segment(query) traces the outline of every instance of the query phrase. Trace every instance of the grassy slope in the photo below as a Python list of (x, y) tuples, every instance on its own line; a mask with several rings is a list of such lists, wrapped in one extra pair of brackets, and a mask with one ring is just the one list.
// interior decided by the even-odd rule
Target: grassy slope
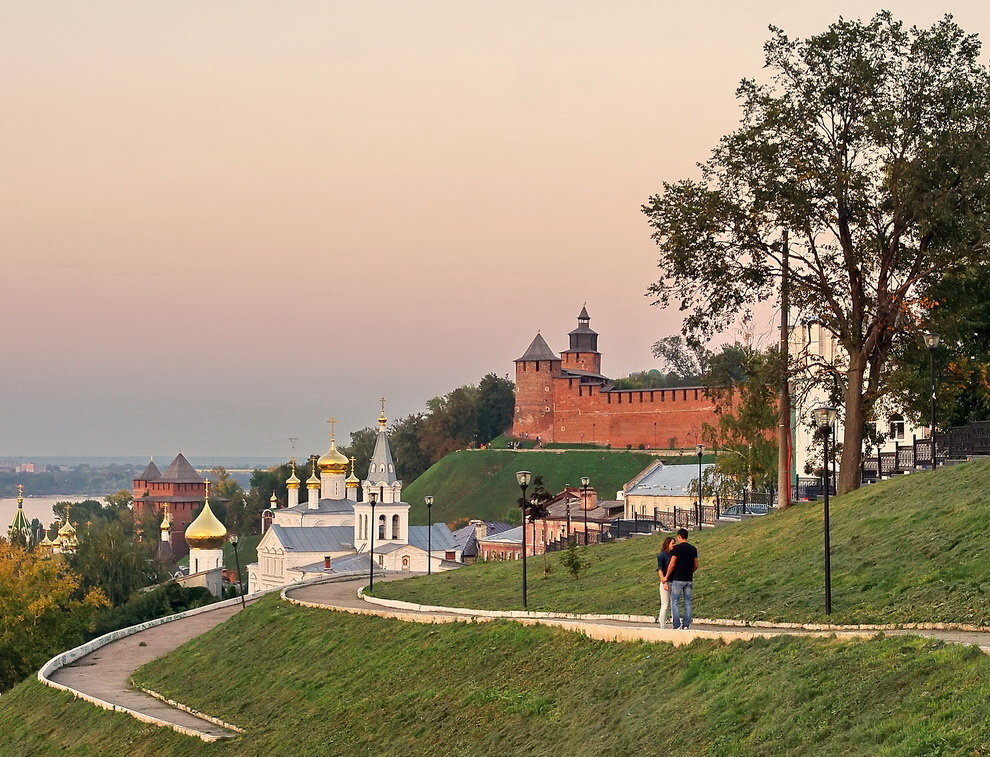
[[(869, 623), (952, 621), (990, 625), (990, 509), (986, 503), (990, 485), (990, 461), (978, 461), (942, 470), (899, 477), (831, 501), (833, 617), (834, 622)], [(695, 583), (695, 613), (700, 617), (823, 621), (822, 503), (801, 503), (781, 513), (692, 535), (699, 549), (702, 568)], [(656, 611), (655, 553), (659, 547), (660, 537), (644, 537), (588, 549), (592, 567), (576, 582), (560, 567), (558, 555), (530, 559), (530, 609), (648, 614)], [(480, 564), (430, 578), (418, 578), (376, 587), (376, 594), (427, 603), (492, 608), (519, 608), (519, 563)], [(544, 563), (553, 570), (545, 577)]]
[[(237, 557), (239, 560), (242, 571), (245, 571), (245, 566), (253, 562), (257, 562), (257, 547), (263, 535), (257, 534), (248, 534), (240, 537), (237, 550)], [(228, 541), (223, 546), (224, 556), (224, 565), (227, 569), (236, 570), (236, 561), (233, 547)]]
[(990, 739), (984, 704), (990, 695), (990, 660), (975, 649), (904, 637), (845, 643), (830, 639), (786, 638), (730, 644), (702, 641), (678, 649), (666, 644), (599, 642), (556, 629), (518, 626), (509, 622), (428, 626), (293, 607), (270, 596), (215, 630), (138, 672), (137, 678), (148, 686), (248, 729), (234, 742), (210, 745), (101, 711), (28, 680), (0, 700), (0, 755), (182, 755), (533, 754), (617, 755), (670, 753), (736, 755), (931, 754), (977, 753)]
[[(472, 517), (494, 520), (505, 520), (508, 512), (516, 507), (519, 491), (515, 476), (516, 471), (525, 469), (544, 476), (545, 487), (558, 492), (565, 484), (580, 485), (581, 476), (589, 476), (603, 499), (612, 499), (619, 488), (654, 460), (653, 456), (638, 452), (585, 450), (551, 451), (543, 450), (521, 451), (478, 450), (456, 452), (446, 456), (419, 477), (403, 491), (403, 500), (412, 504), (411, 522), (425, 525), (427, 518), (422, 498), (429, 493), (437, 497), (433, 511), (434, 522), (463, 522)], [(686, 463), (697, 459), (682, 458)]]

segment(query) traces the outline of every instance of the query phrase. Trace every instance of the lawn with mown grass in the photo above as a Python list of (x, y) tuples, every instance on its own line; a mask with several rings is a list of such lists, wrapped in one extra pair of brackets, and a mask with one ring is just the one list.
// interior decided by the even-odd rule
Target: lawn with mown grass
[(608, 643), (559, 629), (521, 626), (508, 621), (427, 626), (388, 619), (296, 607), (268, 596), (212, 631), (137, 672), (141, 684), (246, 729), (235, 741), (210, 745), (95, 708), (28, 680), (0, 699), (0, 755), (266, 755), (613, 755), (648, 754), (778, 755), (976, 754), (990, 742), (990, 720), (984, 716), (990, 689), (990, 660), (976, 649), (906, 636), (849, 642), (828, 638), (786, 637), (728, 644), (698, 640), (682, 648), (663, 643)]
[[(944, 469), (901, 476), (831, 500), (833, 623), (956, 622), (990, 626), (990, 461), (977, 461)], [(800, 503), (784, 511), (691, 535), (699, 550), (701, 567), (694, 585), (694, 608), (697, 617), (808, 622), (824, 622), (822, 503)], [(662, 536), (647, 536), (588, 548), (589, 569), (578, 581), (561, 566), (560, 553), (529, 558), (529, 610), (650, 615), (657, 611), (656, 555)], [(438, 575), (380, 584), (375, 589), (376, 595), (427, 604), (494, 609), (521, 609), (520, 562), (481, 563)]]
[[(620, 488), (657, 458), (649, 454), (635, 451), (572, 450), (468, 450), (451, 453), (440, 460), (403, 490), (402, 499), (411, 504), (410, 523), (425, 524), (428, 520), (423, 496), (434, 495), (436, 500), (432, 510), (434, 522), (464, 523), (471, 518), (504, 521), (514, 517), (518, 523), (518, 499), (520, 492), (515, 475), (518, 470), (530, 470), (535, 475), (542, 475), (547, 489), (556, 493), (566, 485), (579, 486), (581, 477), (588, 476), (601, 499), (612, 500)], [(665, 458), (668, 463), (697, 463), (697, 457)]]

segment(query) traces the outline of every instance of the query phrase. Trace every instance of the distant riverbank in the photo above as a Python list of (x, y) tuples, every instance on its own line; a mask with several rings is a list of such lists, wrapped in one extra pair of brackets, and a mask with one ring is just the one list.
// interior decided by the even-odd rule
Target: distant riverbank
[[(36, 517), (45, 526), (49, 525), (54, 519), (52, 508), (55, 503), (64, 501), (77, 502), (92, 499), (102, 502), (104, 495), (90, 495), (69, 494), (65, 495), (56, 495), (32, 497), (24, 497), (24, 508), (26, 516), (29, 521)], [(0, 531), (5, 535), (16, 513), (17, 505), (17, 498), (0, 498)]]

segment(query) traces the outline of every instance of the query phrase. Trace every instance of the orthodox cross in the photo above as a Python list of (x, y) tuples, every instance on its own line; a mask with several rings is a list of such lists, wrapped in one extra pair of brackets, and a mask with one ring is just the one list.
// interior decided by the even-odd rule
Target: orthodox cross
[(332, 417), (326, 421), (331, 426), (331, 440), (335, 440), (335, 425), (338, 419)]

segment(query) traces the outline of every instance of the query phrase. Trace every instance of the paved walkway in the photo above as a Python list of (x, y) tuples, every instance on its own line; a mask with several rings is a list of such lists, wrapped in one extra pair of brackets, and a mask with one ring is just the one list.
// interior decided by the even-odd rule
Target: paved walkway
[[(511, 618), (521, 623), (550, 625), (581, 632), (595, 639), (619, 641), (635, 640), (658, 641), (685, 644), (696, 638), (720, 638), (727, 641), (784, 635), (829, 636), (833, 634), (843, 638), (870, 638), (880, 631), (853, 629), (812, 630), (787, 627), (743, 627), (696, 623), (688, 630), (660, 629), (656, 623), (606, 619), (554, 618), (532, 613), (527, 618)], [(289, 588), (286, 592), (288, 599), (309, 605), (362, 614), (372, 614), (420, 623), (470, 622), (491, 621), (493, 617), (450, 611), (430, 611), (385, 607), (357, 598), (358, 589), (367, 584), (367, 578)], [(990, 655), (990, 632), (940, 630), (898, 629), (882, 631), (887, 635), (912, 635), (936, 638), (949, 642), (976, 645)], [(394, 579), (407, 577), (412, 574), (404, 574)]]
[(210, 612), (206, 612), (153, 627), (110, 643), (53, 673), (50, 678), (54, 681), (110, 703), (202, 733), (214, 738), (227, 738), (237, 735), (232, 731), (165, 703), (131, 686), (129, 680), (132, 673), (140, 666), (164, 655), (186, 642), (217, 626), (240, 610), (240, 603)]
[[(52, 680), (116, 705), (216, 738), (227, 738), (237, 735), (232, 731), (165, 703), (130, 686), (129, 678), (138, 667), (168, 653), (187, 641), (217, 626), (242, 608), (237, 604), (151, 628), (108, 644), (53, 673)], [(552, 618), (533, 613), (528, 617), (512, 619), (523, 624), (551, 625), (583, 633), (592, 638), (614, 641), (643, 640), (685, 644), (696, 638), (719, 638), (729, 641), (789, 634), (865, 638), (875, 635), (877, 631), (835, 629), (827, 631), (769, 627), (752, 628), (698, 624), (687, 631), (659, 628), (655, 623), (608, 619)], [(497, 618), (447, 610), (431, 611), (385, 607), (360, 599), (356, 593), (366, 584), (366, 577), (289, 588), (284, 592), (291, 601), (305, 605), (358, 614), (369, 614), (422, 623), (487, 622)], [(990, 655), (990, 632), (930, 630), (890, 630), (883, 633), (937, 638), (953, 643), (974, 644)], [(415, 574), (381, 576), (378, 580), (398, 580)]]

